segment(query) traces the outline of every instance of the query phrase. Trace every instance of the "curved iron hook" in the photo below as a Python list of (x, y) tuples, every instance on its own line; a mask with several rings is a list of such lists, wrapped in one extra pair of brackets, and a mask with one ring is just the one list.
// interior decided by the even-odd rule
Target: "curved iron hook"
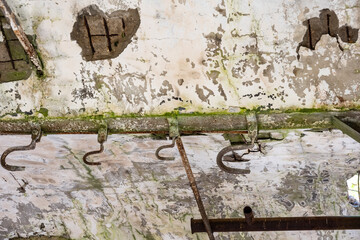
[(155, 153), (156, 157), (160, 160), (166, 161), (170, 161), (175, 160), (175, 157), (163, 157), (159, 155), (160, 151), (167, 148), (173, 148), (175, 146), (175, 142), (176, 138), (175, 137), (172, 139), (172, 143), (168, 145), (161, 146), (157, 149)]
[[(240, 145), (230, 146), (224, 148), (218, 153), (217, 158), (217, 164), (221, 170), (231, 174), (249, 174), (250, 172), (250, 170), (246, 169), (242, 169), (234, 168), (226, 166), (223, 162), (223, 157), (226, 153), (230, 152), (234, 152), (232, 153), (235, 154), (234, 151), (239, 150), (251, 149), (254, 146), (249, 144), (243, 145), (244, 144)], [(240, 162), (247, 161), (249, 160), (241, 159), (242, 156), (240, 156), (240, 160), (237, 160)]]
[(36, 146), (36, 143), (40, 141), (42, 133), (42, 131), (37, 129), (35, 129), (34, 131), (33, 129), (31, 136), (32, 140), (30, 144), (26, 146), (21, 146), (11, 147), (4, 151), (1, 157), (1, 163), (2, 167), (9, 171), (22, 171), (26, 168), (23, 166), (8, 165), (6, 162), (6, 157), (11, 153), (15, 151), (21, 151), (34, 150)]
[(101, 163), (99, 162), (89, 162), (87, 159), (88, 156), (96, 154), (102, 153), (104, 149), (103, 143), (100, 143), (100, 150), (99, 150), (88, 152), (83, 156), (83, 160), (85, 164), (90, 165), (101, 165)]
[(87, 159), (88, 156), (101, 153), (104, 151), (104, 147), (103, 143), (106, 141), (107, 137), (107, 127), (103, 127), (98, 130), (98, 143), (100, 144), (100, 148), (99, 150), (87, 152), (83, 157), (83, 160), (85, 164), (90, 165), (101, 165), (101, 163), (99, 162), (89, 162)]

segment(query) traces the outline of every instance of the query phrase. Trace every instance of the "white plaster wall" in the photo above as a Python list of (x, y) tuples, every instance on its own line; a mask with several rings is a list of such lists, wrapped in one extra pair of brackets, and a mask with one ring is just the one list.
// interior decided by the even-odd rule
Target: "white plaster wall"
[[(300, 49), (301, 60), (296, 59), (296, 47), (301, 42), (306, 30), (302, 22), (312, 17), (318, 17), (320, 10), (326, 8), (334, 10), (339, 18), (340, 26), (347, 24), (355, 28), (359, 27), (359, 8), (360, 4), (358, 0), (340, 0), (291, 1), (277, 0), (265, 2), (261, 0), (208, 0), (204, 1), (168, 0), (135, 1), (123, 0), (68, 0), (64, 1), (24, 0), (7, 1), (18, 16), (27, 34), (36, 34), (40, 51), (45, 63), (47, 77), (41, 81), (34, 75), (28, 80), (0, 84), (0, 116), (16, 112), (42, 116), (37, 112), (42, 108), (49, 109), (49, 116), (70, 116), (111, 113), (117, 115), (132, 113), (161, 114), (181, 107), (185, 108), (184, 112), (207, 112), (218, 111), (225, 112), (232, 107), (271, 109), (298, 108), (330, 108), (357, 107), (359, 92), (358, 77), (359, 67), (359, 41), (353, 44), (341, 43), (345, 51), (340, 51), (335, 39), (324, 35), (314, 51), (304, 48)], [(81, 49), (75, 41), (71, 41), (70, 34), (78, 12), (90, 4), (96, 4), (104, 11), (110, 13), (118, 9), (139, 8), (141, 24), (131, 43), (120, 56), (114, 59), (89, 62), (84, 61), (80, 55)], [(216, 34), (220, 40), (217, 45), (209, 36)]]

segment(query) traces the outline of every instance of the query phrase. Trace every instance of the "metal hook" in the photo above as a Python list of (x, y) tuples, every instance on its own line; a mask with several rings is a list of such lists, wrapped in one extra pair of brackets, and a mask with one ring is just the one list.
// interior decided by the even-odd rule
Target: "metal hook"
[(1, 163), (2, 167), (9, 171), (22, 171), (26, 168), (23, 166), (8, 165), (6, 162), (6, 157), (12, 152), (17, 151), (21, 151), (34, 150), (36, 146), (36, 143), (40, 141), (42, 133), (43, 132), (39, 129), (33, 129), (31, 135), (32, 140), (30, 144), (26, 146), (21, 146), (11, 147), (4, 151), (1, 157)]
[(101, 163), (99, 162), (89, 162), (87, 159), (88, 156), (96, 154), (102, 153), (104, 149), (103, 143), (107, 140), (107, 127), (105, 126), (106, 127), (101, 127), (98, 131), (98, 142), (100, 145), (100, 149), (96, 151), (92, 151), (88, 152), (83, 156), (83, 160), (85, 164), (90, 165), (101, 165)]
[(164, 149), (169, 148), (173, 148), (175, 146), (175, 142), (176, 138), (175, 136), (172, 140), (172, 143), (168, 145), (161, 146), (157, 149), (155, 153), (156, 157), (160, 160), (166, 161), (170, 161), (175, 160), (175, 157), (163, 157), (159, 155), (159, 152)]
[[(249, 174), (251, 170), (245, 169), (241, 169), (229, 167), (224, 164), (223, 161), (234, 162), (245, 162), (250, 160), (241, 158), (245, 155), (250, 154), (250, 152), (256, 152), (260, 151), (262, 154), (262, 149), (260, 143), (257, 142), (258, 130), (257, 117), (255, 113), (252, 112), (246, 115), (246, 119), (248, 127), (248, 134), (251, 140), (251, 144), (248, 144), (244, 136), (245, 135), (240, 135), (243, 137), (245, 144), (230, 146), (224, 148), (218, 153), (217, 158), (217, 164), (219, 168), (228, 173), (235, 174)], [(248, 151), (240, 156), (233, 151), (240, 150), (244, 150), (247, 149)], [(224, 157), (224, 155), (229, 152), (232, 152), (233, 158), (228, 157)], [(258, 150), (251, 150), (256, 142), (258, 145)]]
[(241, 157), (240, 155), (240, 159), (236, 159), (236, 153), (233, 151), (239, 150), (243, 150), (248, 149), (248, 152), (247, 154), (250, 153), (251, 150), (249, 150), (250, 149), (254, 146), (253, 145), (249, 145), (245, 144), (247, 145), (241, 145), (229, 146), (224, 148), (218, 153), (217, 158), (217, 164), (221, 170), (222, 170), (228, 173), (235, 174), (249, 174), (250, 172), (250, 170), (246, 169), (239, 169), (226, 166), (223, 162), (223, 156), (229, 152), (231, 152), (233, 153), (235, 158), (234, 160), (224, 159), (224, 161), (233, 162), (239, 162), (250, 161), (241, 158), (244, 154)]

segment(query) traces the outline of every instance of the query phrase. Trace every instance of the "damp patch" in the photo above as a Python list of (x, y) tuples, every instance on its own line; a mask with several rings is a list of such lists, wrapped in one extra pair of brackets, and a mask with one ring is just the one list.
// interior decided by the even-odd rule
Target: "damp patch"
[(339, 27), (339, 20), (335, 12), (331, 10), (327, 9), (321, 9), (319, 17), (314, 17), (306, 20), (302, 24), (307, 27), (307, 31), (303, 37), (303, 40), (299, 44), (296, 51), (298, 55), (297, 56), (298, 60), (300, 58), (299, 51), (301, 47), (305, 47), (311, 50), (315, 50), (316, 45), (320, 40), (323, 35), (328, 35), (332, 37), (336, 38), (340, 50), (343, 50), (339, 42), (339, 37), (343, 42), (350, 43), (355, 43), (358, 38), (358, 30), (360, 29), (353, 28), (350, 26), (346, 25)]
[[(23, 48), (1, 11), (0, 12), (0, 83), (13, 81), (22, 80), (29, 78), (32, 72), (32, 66), (28, 57)], [(31, 40), (33, 38), (30, 36), (26, 36)]]
[(78, 16), (71, 33), (71, 39), (76, 41), (82, 49), (82, 57), (87, 61), (91, 61), (115, 58), (121, 54), (131, 41), (132, 38), (136, 32), (140, 24), (140, 17), (137, 9), (120, 10), (113, 12), (110, 14), (106, 14), (95, 5), (90, 5), (79, 12)]

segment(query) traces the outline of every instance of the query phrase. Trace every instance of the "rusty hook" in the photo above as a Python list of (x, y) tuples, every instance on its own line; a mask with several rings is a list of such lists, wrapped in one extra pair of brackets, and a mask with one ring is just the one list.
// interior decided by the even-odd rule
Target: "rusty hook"
[(156, 157), (160, 160), (166, 161), (170, 161), (175, 160), (175, 157), (163, 157), (159, 155), (160, 151), (167, 148), (173, 148), (175, 146), (175, 142), (176, 138), (175, 137), (172, 139), (172, 143), (168, 145), (161, 146), (157, 149), (155, 153)]
[(87, 152), (83, 157), (83, 160), (85, 164), (90, 165), (101, 165), (101, 163), (99, 162), (89, 162), (87, 159), (88, 156), (96, 154), (102, 153), (104, 149), (104, 143), (107, 139), (107, 127), (105, 126), (106, 127), (101, 127), (98, 131), (98, 143), (100, 144), (100, 148), (99, 150)]
[(12, 152), (17, 151), (21, 151), (34, 150), (36, 146), (36, 143), (40, 141), (42, 133), (43, 132), (39, 129), (33, 129), (31, 135), (32, 140), (30, 144), (26, 146), (21, 146), (11, 147), (4, 151), (1, 157), (1, 163), (2, 167), (9, 171), (22, 171), (26, 168), (23, 166), (8, 165), (6, 162), (6, 157)]
[[(250, 152), (250, 149), (254, 146), (251, 144), (243, 144), (241, 145), (229, 146), (224, 148), (218, 153), (217, 158), (217, 164), (221, 170), (222, 170), (228, 173), (235, 174), (249, 174), (250, 172), (250, 170), (246, 169), (242, 169), (234, 168), (226, 166), (223, 162), (223, 158), (226, 153), (231, 152), (233, 153), (236, 158), (234, 151), (239, 150), (243, 150), (248, 149), (248, 152)], [(247, 161), (249, 160), (241, 159), (242, 155), (239, 160), (236, 161), (241, 162)], [(237, 160), (235, 159), (233, 162), (234, 162)], [(231, 160), (227, 160), (225, 161), (229, 161)]]

